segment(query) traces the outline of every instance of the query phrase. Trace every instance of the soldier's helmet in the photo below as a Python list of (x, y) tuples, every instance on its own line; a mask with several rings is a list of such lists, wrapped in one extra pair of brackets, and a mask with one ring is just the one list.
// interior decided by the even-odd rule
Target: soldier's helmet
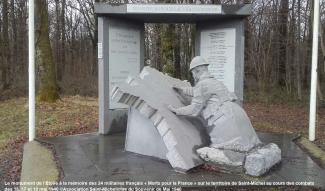
[(189, 69), (190, 71), (196, 67), (199, 66), (205, 65), (209, 65), (204, 58), (200, 56), (197, 56), (193, 58), (190, 64), (190, 68)]

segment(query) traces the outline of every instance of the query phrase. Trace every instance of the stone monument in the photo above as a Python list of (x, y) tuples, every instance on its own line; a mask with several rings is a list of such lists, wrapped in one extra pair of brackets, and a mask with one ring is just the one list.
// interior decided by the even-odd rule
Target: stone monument
[(173, 168), (180, 172), (185, 172), (199, 165), (203, 164), (203, 160), (196, 154), (196, 149), (203, 147), (209, 143), (209, 139), (204, 128), (197, 119), (191, 119), (184, 117), (179, 117), (172, 113), (167, 106), (171, 104), (180, 107), (185, 106), (174, 91), (172, 87), (176, 85), (184, 87), (191, 87), (190, 83), (169, 77), (154, 69), (149, 67), (145, 67), (138, 77), (129, 78), (126, 83), (117, 85), (113, 90), (112, 95), (112, 100), (130, 106), (128, 114), (128, 118), (125, 147), (126, 150), (140, 154), (150, 156), (169, 161)]
[(125, 84), (120, 84), (113, 89), (112, 96), (113, 100), (130, 106), (126, 140), (126, 150), (140, 154), (156, 157), (162, 159), (167, 159), (174, 169), (181, 172), (185, 172), (203, 163), (202, 159), (210, 162), (221, 167), (225, 166), (244, 170), (248, 174), (254, 176), (261, 176), (281, 160), (281, 151), (277, 145), (272, 143), (267, 145), (262, 144), (257, 136), (245, 111), (236, 102), (236, 96), (225, 87), (223, 83), (215, 79), (208, 71), (208, 64), (202, 57), (198, 56), (192, 60), (190, 67), (196, 85), (192, 88), (188, 82), (175, 79), (161, 73), (149, 67), (145, 67), (138, 78), (129, 78)]
[(209, 63), (209, 71), (215, 78), (223, 83), (232, 92), (236, 94), (238, 103), (242, 102), (243, 94), (244, 54), (244, 18), (251, 14), (251, 4), (231, 5), (208, 5), (186, 4), (130, 4), (112, 5), (105, 3), (95, 3), (95, 12), (98, 17), (98, 72), (99, 118), (99, 134), (111, 134), (125, 131), (126, 124), (127, 120), (128, 108), (125, 104), (117, 103), (111, 99), (112, 88), (116, 85), (126, 80), (129, 75), (138, 76), (144, 65), (144, 23), (189, 23), (196, 24), (195, 54), (205, 57)]

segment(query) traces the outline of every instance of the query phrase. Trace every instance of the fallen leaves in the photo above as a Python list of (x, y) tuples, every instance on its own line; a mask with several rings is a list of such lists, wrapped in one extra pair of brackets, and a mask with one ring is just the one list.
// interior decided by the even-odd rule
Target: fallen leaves
[[(308, 107), (286, 105), (282, 104), (267, 104), (249, 102), (244, 104), (244, 107), (247, 113), (251, 120), (253, 125), (256, 130), (265, 132), (282, 133), (289, 133), (300, 134), (305, 137), (309, 137), (308, 136), (309, 111)], [(317, 115), (317, 119), (316, 139), (315, 144), (321, 148), (321, 149), (325, 150), (325, 108), (320, 108)]]
[[(50, 137), (71, 135), (85, 133), (94, 132), (98, 130), (98, 110), (97, 99), (93, 98), (77, 96), (65, 97), (55, 103), (38, 103), (36, 109), (37, 112), (36, 117), (37, 121), (36, 125), (38, 137)], [(7, 181), (19, 181), (20, 178), (23, 148), (24, 143), (27, 141), (28, 127), (28, 107), (26, 98), (18, 98), (1, 102), (0, 103), (0, 165), (0, 182)]]

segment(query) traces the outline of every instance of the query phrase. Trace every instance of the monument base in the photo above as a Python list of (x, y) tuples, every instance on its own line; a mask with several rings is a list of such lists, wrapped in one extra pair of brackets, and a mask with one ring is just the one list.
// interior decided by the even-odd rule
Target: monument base
[(99, 136), (95, 133), (92, 134), (84, 134), (71, 136), (47, 138), (41, 138), (41, 140), (54, 145), (57, 156), (59, 165), (62, 170), (64, 175), (60, 181), (71, 181), (75, 182), (82, 181), (144, 181), (142, 182), (153, 181), (165, 182), (172, 181), (205, 182), (232, 182), (245, 181), (270, 182), (272, 186), (280, 182), (311, 182), (313, 187), (325, 189), (325, 171), (292, 141), (296, 136), (284, 134), (258, 133), (258, 135), (265, 144), (273, 142), (277, 144), (282, 151), (282, 162), (264, 176), (253, 178), (243, 173), (232, 174), (206, 170), (200, 168), (187, 174), (179, 173), (175, 172), (169, 163), (165, 161), (124, 151), (125, 134), (117, 134), (106, 136)]
[(127, 117), (128, 111), (128, 109), (109, 109), (108, 112), (108, 116), (109, 116), (103, 126), (99, 128), (99, 134), (104, 135), (108, 135), (116, 133), (121, 133), (126, 131), (128, 116)]

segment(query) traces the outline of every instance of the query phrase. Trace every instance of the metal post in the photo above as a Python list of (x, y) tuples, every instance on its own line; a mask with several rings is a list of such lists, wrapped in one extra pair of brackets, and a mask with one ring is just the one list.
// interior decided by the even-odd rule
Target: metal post
[(310, 104), (309, 128), (309, 140), (314, 142), (315, 138), (316, 117), (316, 105), (317, 97), (316, 93), (317, 89), (317, 76), (318, 52), (318, 45), (319, 25), (319, 11), (320, 1), (318, 0), (314, 0), (314, 5), (313, 34), (312, 58), (311, 81)]
[(28, 19), (29, 27), (29, 141), (33, 141), (35, 138), (35, 37), (34, 8), (34, 0), (29, 0), (29, 15)]

